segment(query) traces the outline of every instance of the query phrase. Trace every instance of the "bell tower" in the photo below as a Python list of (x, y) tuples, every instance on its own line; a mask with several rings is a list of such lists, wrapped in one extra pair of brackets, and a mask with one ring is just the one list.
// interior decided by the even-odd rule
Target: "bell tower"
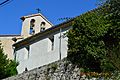
[(21, 17), (21, 18), (23, 22), (22, 23), (22, 27), (21, 36), (24, 38), (28, 37), (35, 34), (45, 30), (53, 26), (53, 24), (46, 19), (41, 13), (37, 13), (39, 14), (34, 14), (26, 16)]

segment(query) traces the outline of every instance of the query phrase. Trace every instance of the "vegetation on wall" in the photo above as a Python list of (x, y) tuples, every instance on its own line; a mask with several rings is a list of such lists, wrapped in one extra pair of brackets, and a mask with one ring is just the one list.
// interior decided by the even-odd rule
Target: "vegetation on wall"
[(74, 63), (75, 64), (79, 65), (84, 68), (91, 71), (95, 71), (99, 72), (106, 71), (113, 71), (113, 69), (119, 69), (120, 71), (120, 61), (119, 63), (120, 57), (120, 19), (120, 0), (106, 0), (99, 8), (92, 11), (86, 13), (75, 19), (72, 26), (73, 26), (73, 29), (70, 30), (67, 35), (68, 37), (68, 49), (69, 47), (68, 54), (68, 59)]
[(10, 76), (12, 76), (16, 74), (17, 74), (17, 69), (16, 71), (17, 63), (15, 61), (11, 60), (10, 61), (7, 57), (7, 55), (5, 55), (1, 46), (1, 43), (0, 45), (0, 79), (6, 78)]
[(120, 51), (120, 0), (107, 0), (107, 1), (104, 6), (107, 10), (108, 11), (103, 12), (107, 15), (105, 16), (108, 21), (109, 25), (109, 29), (106, 35), (105, 36), (104, 41), (107, 43), (105, 43), (107, 47), (107, 51), (109, 60), (110, 60), (115, 67), (120, 70), (120, 61), (119, 63), (120, 59), (120, 53), (119, 55)]

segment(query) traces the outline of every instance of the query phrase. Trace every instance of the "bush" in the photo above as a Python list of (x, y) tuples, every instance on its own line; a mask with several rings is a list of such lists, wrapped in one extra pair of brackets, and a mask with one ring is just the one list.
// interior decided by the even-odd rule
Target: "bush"
[(120, 19), (119, 20), (120, 13), (117, 7), (120, 5), (120, 1), (116, 2), (118, 0), (110, 0), (103, 3), (105, 4), (99, 7), (99, 8), (92, 11), (86, 13), (75, 19), (73, 25), (73, 29), (70, 30), (67, 35), (68, 37), (68, 49), (69, 47), (68, 54), (68, 59), (74, 63), (75, 64), (79, 65), (84, 68), (93, 71), (101, 72), (102, 71), (113, 71), (115, 68), (120, 70), (120, 65), (119, 61), (120, 57), (117, 56), (120, 56)]
[(6, 78), (10, 76), (12, 76), (16, 74), (17, 74), (17, 69), (16, 71), (17, 64), (14, 60), (10, 60), (6, 57), (8, 56), (3, 53), (3, 50), (0, 43), (0, 79)]

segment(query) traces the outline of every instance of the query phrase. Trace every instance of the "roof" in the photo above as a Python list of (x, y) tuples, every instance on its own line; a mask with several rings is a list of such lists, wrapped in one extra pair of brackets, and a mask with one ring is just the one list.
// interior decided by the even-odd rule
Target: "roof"
[(23, 21), (27, 18), (38, 16), (40, 16), (51, 25), (53, 26), (53, 24), (49, 21), (47, 19), (43, 14), (39, 13), (35, 14), (33, 14), (26, 16), (21, 17), (20, 19), (24, 20)]
[(0, 33), (0, 37), (13, 37), (22, 36), (18, 34), (10, 34), (6, 35), (2, 34), (2, 36)]

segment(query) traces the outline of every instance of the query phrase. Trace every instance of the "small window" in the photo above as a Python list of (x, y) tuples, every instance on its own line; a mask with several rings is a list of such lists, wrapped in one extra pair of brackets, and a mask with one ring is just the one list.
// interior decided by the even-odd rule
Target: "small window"
[(17, 53), (16, 52), (16, 48), (13, 48), (14, 52), (14, 59), (16, 62), (16, 57)]
[(34, 28), (35, 24), (35, 20), (33, 19), (31, 19), (30, 24), (30, 34), (34, 34), (35, 32)]
[(31, 19), (30, 24), (33, 28), (34, 27), (35, 19)]
[(25, 72), (28, 71), (27, 66), (25, 69)]
[(32, 28), (30, 28), (30, 34), (35, 34), (35, 30)]
[(49, 38), (52, 44), (51, 46), (51, 50), (54, 50), (54, 36), (53, 36)]
[(45, 26), (47, 24), (45, 22), (41, 22), (41, 26)]
[(46, 29), (43, 27), (41, 27), (41, 31), (44, 31)]
[(41, 22), (40, 27), (41, 27), (40, 31), (44, 31), (45, 29), (46, 22), (45, 24), (45, 22)]

